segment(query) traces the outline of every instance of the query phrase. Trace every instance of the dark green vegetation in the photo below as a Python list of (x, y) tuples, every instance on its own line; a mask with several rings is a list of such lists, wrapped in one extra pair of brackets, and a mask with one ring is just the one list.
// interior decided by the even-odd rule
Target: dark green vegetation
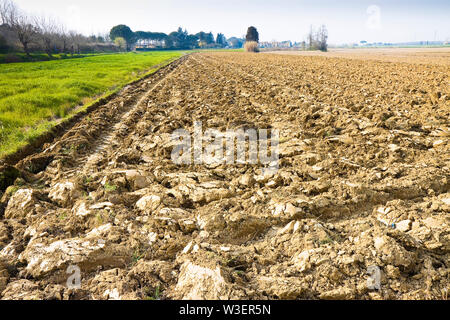
[(109, 36), (113, 40), (119, 37), (125, 39), (129, 50), (135, 45), (137, 50), (160, 49), (176, 49), (180, 50), (195, 49), (210, 49), (231, 48), (235, 49), (242, 48), (244, 40), (243, 39), (231, 38), (228, 41), (224, 35), (219, 32), (215, 38), (213, 32), (200, 32), (196, 34), (190, 34), (180, 26), (178, 30), (167, 34), (159, 32), (149, 32), (141, 31), (133, 32), (127, 25), (119, 25), (112, 28)]
[(33, 60), (33, 55), (44, 53), (51, 59), (58, 54), (72, 54), (108, 52), (119, 52), (120, 48), (111, 42), (108, 35), (97, 35), (85, 36), (75, 31), (68, 31), (64, 25), (51, 18), (43, 16), (33, 16), (22, 10), (11, 0), (0, 0), (0, 54), (10, 54), (9, 59), (14, 60), (13, 56), (19, 52), (23, 52), (28, 60)]
[[(89, 54), (67, 54), (63, 53), (59, 54), (53, 54), (51, 58), (46, 54), (42, 53), (31, 53), (28, 57), (25, 53), (21, 53), (15, 52), (17, 53), (0, 53), (0, 64), (5, 63), (33, 62), (43, 61), (58, 60), (70, 59), (75, 58), (82, 58), (89, 57), (102, 54), (100, 53), (96, 54), (95, 53)], [(108, 53), (103, 53), (104, 55)]]
[(119, 89), (128, 83), (155, 69), (156, 66), (181, 56), (182, 52), (156, 52), (100, 55), (78, 59), (59, 60), (42, 62), (0, 64), (0, 157), (13, 152), (50, 128), (59, 119), (70, 116), (76, 106), (89, 104), (99, 97)]
[(0, 0), (0, 63), (7, 63), (51, 60), (83, 54), (114, 53), (133, 50), (142, 51), (167, 50), (242, 48), (244, 39), (232, 38), (228, 41), (223, 33), (219, 33), (215, 36), (212, 32), (200, 32), (196, 34), (190, 34), (181, 27), (176, 31), (169, 33), (139, 31), (133, 32), (128, 26), (121, 24), (113, 27), (108, 34), (102, 34), (86, 36), (75, 31), (70, 31), (60, 22), (45, 16), (34, 16), (22, 10), (11, 0)]
[(129, 50), (129, 49), (134, 42), (135, 38), (135, 35), (128, 26), (124, 25), (119, 25), (114, 27), (113, 27), (110, 32), (110, 37), (113, 41), (117, 38), (120, 37), (124, 39), (127, 43), (127, 50)]
[(5, 191), (9, 186), (13, 184), (16, 179), (20, 176), (20, 172), (15, 168), (13, 167), (7, 166), (5, 167), (0, 167), (0, 193)]
[(252, 26), (250, 27), (249, 27), (247, 32), (246, 39), (247, 42), (259, 42), (259, 34), (256, 28)]

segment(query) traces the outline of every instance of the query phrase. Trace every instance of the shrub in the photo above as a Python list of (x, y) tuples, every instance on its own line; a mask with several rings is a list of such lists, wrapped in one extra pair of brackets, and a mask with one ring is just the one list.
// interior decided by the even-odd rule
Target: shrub
[(8, 52), (9, 47), (8, 46), (6, 39), (1, 35), (0, 36), (0, 53), (4, 53)]
[(254, 41), (259, 42), (259, 34), (256, 28), (252, 26), (250, 27), (249, 27), (247, 32), (246, 39), (247, 42)]
[(250, 42), (246, 42), (244, 46), (246, 52), (255, 52), (255, 53), (259, 52), (259, 47), (257, 42), (255, 41), (248, 41)]
[(116, 37), (114, 41), (115, 45), (124, 51), (128, 50), (127, 49), (127, 43), (125, 39), (121, 37)]
[(23, 61), (20, 57), (15, 54), (7, 54), (4, 58), (3, 62), (6, 63), (16, 63), (23, 62)]

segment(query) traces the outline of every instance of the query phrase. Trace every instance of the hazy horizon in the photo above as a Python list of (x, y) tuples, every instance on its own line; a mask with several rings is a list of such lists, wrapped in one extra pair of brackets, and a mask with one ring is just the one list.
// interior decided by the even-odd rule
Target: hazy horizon
[(317, 26), (325, 24), (329, 31), (329, 44), (355, 43), (364, 40), (371, 42), (396, 42), (450, 40), (450, 1), (444, 0), (418, 1), (420, 0), (378, 1), (353, 0), (340, 3), (331, 0), (307, 1), (282, 0), (261, 2), (256, 0), (241, 1), (231, 0), (226, 2), (211, 0), (196, 0), (188, 2), (179, 0), (153, 1), (145, 0), (132, 0), (127, 2), (115, 0), (82, 0), (74, 1), (42, 0), (38, 2), (31, 0), (13, 0), (20, 8), (32, 14), (43, 14), (57, 18), (66, 24), (69, 29), (78, 31), (88, 35), (108, 32), (114, 25), (126, 24), (134, 31), (148, 31), (169, 33), (181, 26), (191, 33), (202, 31), (225, 34), (228, 38), (233, 36), (240, 37), (244, 35), (248, 26), (253, 25), (259, 29), (261, 41), (282, 40), (300, 41), (304, 40), (311, 24)]

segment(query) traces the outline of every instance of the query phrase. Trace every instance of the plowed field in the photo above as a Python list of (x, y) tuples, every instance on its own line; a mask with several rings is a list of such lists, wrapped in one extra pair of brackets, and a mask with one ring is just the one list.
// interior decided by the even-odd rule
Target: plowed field
[[(450, 90), (448, 65), (403, 63), (321, 57), (234, 53), (201, 53), (187, 56), (161, 70), (151, 77), (126, 88), (114, 99), (92, 112), (66, 133), (21, 162), (3, 166), (1, 186), (4, 190), (0, 212), (0, 296), (4, 299), (389, 299), (448, 299), (450, 249), (449, 136)], [(202, 121), (204, 129), (213, 128), (222, 132), (244, 128), (271, 128), (280, 131), (279, 170), (271, 174), (256, 164), (177, 165), (170, 159), (174, 144), (170, 134), (180, 128), (192, 132), (196, 121)], [(82, 283), (75, 281), (78, 269)]]

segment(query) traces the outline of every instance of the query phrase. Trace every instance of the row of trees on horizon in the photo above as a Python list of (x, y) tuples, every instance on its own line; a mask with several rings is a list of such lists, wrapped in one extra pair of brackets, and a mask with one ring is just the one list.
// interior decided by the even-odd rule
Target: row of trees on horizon
[(212, 32), (200, 32), (196, 34), (189, 34), (187, 30), (179, 27), (177, 31), (167, 34), (160, 32), (155, 32), (141, 31), (133, 32), (130, 27), (123, 25), (117, 25), (111, 29), (109, 37), (117, 45), (125, 49), (130, 50), (137, 46), (139, 48), (142, 43), (151, 45), (156, 48), (173, 49), (187, 49), (210, 48), (242, 48), (245, 41), (244, 39), (234, 38), (227, 39), (224, 34), (219, 33), (215, 36)]
[[(118, 25), (112, 28), (108, 34), (85, 36), (77, 32), (68, 30), (60, 21), (42, 16), (32, 16), (19, 9), (12, 0), (0, 0), (0, 53), (17, 52), (22, 51), (29, 57), (32, 52), (45, 52), (51, 59), (53, 54), (78, 54), (85, 53), (129, 51), (135, 49), (139, 50), (158, 49), (177, 49), (220, 48), (243, 48), (246, 42), (259, 42), (259, 33), (255, 27), (249, 27), (245, 38), (234, 37), (227, 39), (224, 34), (218, 33), (215, 37), (212, 32), (199, 32), (195, 34), (189, 34), (187, 30), (180, 27), (175, 31), (168, 34), (160, 32), (138, 31), (134, 32), (127, 25)], [(312, 28), (308, 36), (308, 49), (326, 51), (328, 35), (327, 28), (323, 26), (316, 30)]]
[(55, 54), (62, 53), (71, 54), (91, 52), (116, 52), (121, 50), (117, 46), (110, 42), (109, 35), (92, 36), (88, 37), (74, 31), (70, 31), (61, 23), (54, 19), (43, 16), (32, 16), (19, 9), (13, 1), (9, 0), (0, 0), (0, 52), (15, 52), (22, 51), (28, 56), (34, 52), (44, 52), (50, 57)]
[(75, 31), (70, 31), (60, 22), (54, 19), (43, 16), (31, 16), (22, 10), (11, 0), (0, 0), (0, 53), (17, 52), (23, 51), (29, 58), (31, 53), (44, 52), (51, 58), (55, 54), (74, 54), (98, 52), (115, 52), (132, 50), (140, 42), (152, 42), (156, 44), (155, 48), (164, 49), (228, 48), (242, 48), (246, 39), (234, 38), (227, 39), (224, 34), (220, 33), (214, 36), (212, 32), (200, 32), (196, 34), (190, 34), (181, 28), (169, 34), (158, 32), (132, 31), (128, 26), (122, 25), (115, 26), (108, 34), (85, 36)]
[(124, 25), (120, 25), (113, 28), (109, 34), (86, 36), (74, 31), (70, 31), (61, 23), (54, 19), (42, 16), (32, 16), (19, 9), (12, 0), (0, 0), (0, 53), (23, 51), (28, 56), (35, 52), (44, 52), (50, 57), (57, 53), (74, 54), (93, 52), (114, 52), (133, 49), (138, 40), (153, 41), (160, 44), (156, 47), (167, 49), (223, 48), (227, 47), (236, 48), (242, 48), (245, 39), (234, 38), (228, 39), (221, 33), (215, 36), (210, 32), (200, 32), (196, 34), (190, 34), (181, 28), (169, 34), (154, 32), (146, 32), (142, 31), (134, 32), (128, 27)]

